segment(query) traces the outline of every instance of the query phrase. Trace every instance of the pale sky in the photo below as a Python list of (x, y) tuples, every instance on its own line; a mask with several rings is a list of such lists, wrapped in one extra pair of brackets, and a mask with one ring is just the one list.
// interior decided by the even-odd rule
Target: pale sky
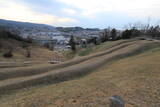
[(18, 21), (29, 22), (39, 23), (52, 25), (55, 26), (79, 26), (83, 27), (100, 28), (104, 28), (109, 26), (119, 28), (121, 28), (128, 23), (141, 22), (147, 23), (149, 17), (153, 25), (159, 22), (160, 22), (160, 0), (0, 0), (0, 19), (5, 19)]

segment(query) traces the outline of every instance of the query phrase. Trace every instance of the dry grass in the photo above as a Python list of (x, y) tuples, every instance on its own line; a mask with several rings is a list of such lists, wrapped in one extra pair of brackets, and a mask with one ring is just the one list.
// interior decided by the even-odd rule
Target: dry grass
[(31, 47), (31, 58), (27, 58), (25, 54), (26, 54), (26, 50), (22, 48), (18, 47), (13, 53), (14, 57), (13, 55), (13, 58), (8, 58), (8, 59), (3, 57), (3, 56), (0, 57), (1, 61), (18, 61), (16, 62), (21, 61), (41, 61), (46, 60), (44, 61), (48, 60), (47, 61), (52, 58), (54, 53), (52, 52), (54, 51), (51, 51), (43, 47), (38, 46), (35, 46)]
[(68, 51), (67, 51), (63, 53), (65, 57), (65, 58), (69, 60), (70, 59), (76, 58), (80, 56), (84, 56), (99, 52), (110, 49), (110, 48), (121, 45), (122, 44), (135, 41), (138, 40), (137, 38), (135, 39), (127, 40), (123, 40), (113, 41), (115, 42), (111, 41), (108, 41), (103, 43), (99, 45), (93, 46), (95, 45), (90, 45), (86, 48), (78, 48), (76, 52)]
[[(55, 55), (56, 57), (56, 53), (47, 49), (42, 46), (39, 45), (35, 43), (26, 44), (28, 45), (30, 50), (31, 50), (31, 58), (26, 57), (27, 55), (27, 51), (24, 47), (24, 42), (15, 40), (13, 39), (1, 39), (0, 42), (2, 45), (2, 47), (0, 47), (0, 68), (14, 67), (29, 66), (36, 64), (43, 63), (48, 63), (48, 61), (52, 59), (52, 61)], [(3, 54), (7, 52), (8, 52), (9, 47), (11, 48), (12, 46), (13, 50), (13, 57), (9, 58), (7, 58), (3, 57)], [(24, 63), (24, 62), (28, 62), (29, 63)]]
[[(21, 47), (20, 48), (21, 44), (18, 42), (16, 41), (12, 42), (16, 44), (15, 45), (16, 48), (14, 49), (13, 56), (12, 58), (5, 58), (3, 57), (3, 53), (7, 50), (3, 49), (1, 49), (0, 52), (0, 62), (9, 62), (7, 63), (0, 63), (0, 68), (18, 67), (23, 67), (35, 65), (40, 64), (48, 63), (48, 61), (53, 60), (58, 56), (61, 61), (66, 61), (74, 58), (78, 56), (83, 56), (88, 55), (92, 53), (95, 53), (103, 51), (115, 46), (122, 45), (120, 44), (131, 42), (136, 40), (134, 39), (132, 40), (121, 40), (113, 42), (110, 41), (97, 46), (95, 46), (83, 49), (78, 49), (77, 52), (67, 51), (63, 52), (59, 52), (58, 54), (43, 47), (33, 45), (31, 48), (31, 58), (27, 58), (26, 55), (26, 50)], [(30, 62), (28, 63), (23, 63), (25, 62)]]
[(113, 95), (117, 94), (123, 97), (127, 103), (126, 107), (160, 107), (160, 70), (159, 72), (160, 66), (160, 49), (156, 44), (154, 48), (144, 53), (115, 61), (100, 68), (95, 72), (83, 77), (68, 81), (46, 86), (39, 86), (31, 88), (21, 90), (11, 94), (3, 96), (0, 100), (0, 106), (3, 107), (60, 107), (104, 107), (108, 106), (108, 98)]
[(58, 69), (70, 66), (81, 63), (85, 61), (93, 58), (102, 56), (108, 54), (112, 53), (116, 51), (129, 46), (130, 45), (136, 44), (137, 41), (132, 42), (128, 41), (127, 41), (128, 43), (119, 44), (118, 42), (119, 45), (110, 45), (110, 47), (113, 47), (106, 50), (107, 51), (98, 52), (88, 56), (83, 57), (79, 57), (69, 61), (63, 62), (65, 63), (57, 64), (53, 65), (47, 64), (38, 65), (29, 67), (23, 67), (10, 69), (6, 68), (8, 69), (1, 69), (0, 72), (0, 80), (3, 80), (9, 78), (13, 78), (22, 76), (26, 76), (38, 74), (47, 72), (49, 71)]
[[(54, 52), (47, 49), (43, 47), (38, 46), (34, 46), (32, 47), (31, 48), (31, 58), (27, 58), (26, 55), (26, 50), (25, 50), (22, 48), (17, 48), (13, 53), (14, 56), (11, 58), (5, 58), (3, 57), (3, 53), (1, 53), (0, 58), (0, 68), (7, 68), (22, 67), (35, 65), (40, 64), (46, 64), (49, 62), (47, 61), (54, 60), (55, 56), (57, 56), (57, 53)], [(63, 59), (63, 56), (60, 56), (61, 58), (59, 59)], [(5, 52), (5, 50), (1, 51), (4, 52)], [(61, 55), (61, 53), (59, 54)]]
[[(65, 68), (56, 70), (41, 74), (37, 75), (33, 76), (35, 75), (25, 77), (13, 78), (15, 79), (10, 78), (0, 82), (0, 93), (2, 94), (10, 92), (12, 90), (23, 88), (31, 86), (33, 86), (45, 83), (56, 83), (72, 79), (76, 77), (78, 77), (85, 74), (90, 72), (101, 66), (106, 62), (110, 62), (110, 61), (120, 57), (123, 57), (124, 55), (129, 56), (127, 55), (132, 54), (135, 52), (134, 50), (130, 52), (129, 48), (134, 49), (133, 46), (136, 47), (136, 45), (138, 46), (138, 44), (132, 46), (122, 49), (124, 48), (117, 48), (120, 49), (117, 53), (117, 51), (115, 53), (113, 50), (118, 50), (115, 48), (116, 49), (110, 50), (114, 53), (112, 53), (109, 51), (110, 54), (109, 55), (105, 52), (99, 53), (101, 54), (96, 54), (90, 57), (93, 57), (92, 59), (88, 60), (76, 65), (67, 67)], [(6, 74), (13, 76), (14, 76), (12, 72)], [(21, 74), (26, 74), (28, 72), (22, 73), (24, 72), (18, 72)], [(98, 57), (95, 57), (95, 60), (93, 56), (97, 56)], [(0, 75), (5, 76), (3, 75), (2, 74), (6, 72), (3, 72), (3, 73)], [(129, 50), (129, 54), (128, 52)], [(103, 56), (100, 56), (101, 55)]]
[[(102, 52), (98, 54), (92, 55), (94, 56), (85, 57), (89, 60), (83, 62), (76, 65), (71, 66), (61, 69), (56, 70), (41, 74), (33, 76), (24, 77), (14, 78), (12, 79), (10, 78), (0, 82), (0, 93), (3, 94), (9, 91), (21, 88), (24, 88), (29, 86), (33, 86), (46, 83), (56, 83), (72, 79), (79, 76), (84, 75), (93, 71), (97, 68), (101, 66), (105, 63), (112, 61), (116, 59), (122, 58), (133, 54), (137, 53), (138, 50), (145, 47), (144, 44), (148, 44), (149, 46), (148, 42), (144, 41), (145, 42), (138, 42), (131, 45), (130, 47), (129, 43), (126, 48), (126, 44), (112, 50), (106, 52)], [(11, 75), (13, 74), (11, 71), (10, 74), (9, 73), (7, 74), (13, 76)], [(27, 72), (26, 73), (20, 72), (20, 74), (26, 74)], [(3, 73), (1, 74), (3, 78)], [(120, 49), (117, 51), (115, 50)], [(31, 70), (35, 71), (32, 69), (31, 69)], [(89, 58), (91, 57), (91, 59)], [(36, 72), (38, 72), (37, 70)], [(108, 54), (109, 53), (111, 54)]]

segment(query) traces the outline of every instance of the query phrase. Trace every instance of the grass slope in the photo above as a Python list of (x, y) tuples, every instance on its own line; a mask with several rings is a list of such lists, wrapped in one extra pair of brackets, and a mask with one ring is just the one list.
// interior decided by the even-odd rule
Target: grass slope
[[(82, 75), (85, 75), (92, 72), (96, 69), (100, 67), (106, 63), (108, 63), (114, 60), (116, 60), (129, 56), (137, 54), (139, 50), (143, 49), (144, 48), (149, 45), (150, 45), (150, 42), (144, 41), (138, 41), (136, 42), (118, 46), (117, 48), (110, 49), (110, 51), (106, 51), (96, 54), (92, 55), (94, 56), (84, 57), (88, 59), (80, 63), (74, 65), (66, 66), (66, 67), (54, 70), (52, 70), (52, 65), (49, 71), (45, 73), (34, 75), (29, 76), (25, 76), (24, 73), (25, 75), (28, 71), (26, 73), (20, 72), (17, 74), (21, 73), (23, 74), (22, 76), (18, 75), (21, 77), (16, 78), (12, 77), (17, 75), (13, 75), (12, 74), (12, 70), (10, 73), (11, 75), (8, 75), (9, 72), (6, 74), (11, 77), (2, 81), (0, 81), (0, 93), (2, 94), (7, 93), (12, 90), (23, 88), (27, 87), (32, 86), (49, 83), (57, 83), (73, 79)], [(30, 73), (35, 71), (33, 69), (29, 69), (32, 71)], [(3, 73), (1, 72), (3, 78)], [(42, 69), (41, 67), (40, 71)], [(58, 64), (57, 66), (59, 66)], [(55, 67), (54, 65), (53, 67)], [(15, 74), (15, 72), (13, 73)], [(61, 64), (60, 65), (61, 67)]]
[(160, 107), (160, 101), (159, 103), (160, 97), (160, 70), (159, 72), (160, 66), (160, 45), (156, 43), (151, 44), (147, 48), (143, 50), (141, 54), (130, 56), (129, 57), (117, 60), (105, 65), (94, 72), (86, 76), (81, 77), (76, 79), (52, 85), (43, 86), (43, 85), (31, 88), (20, 90), (8, 95), (3, 96), (0, 100), (0, 107), (108, 107), (108, 98), (113, 95), (119, 95), (123, 97), (127, 103), (126, 107)]
[(75, 58), (88, 55), (99, 52), (110, 49), (110, 48), (123, 44), (128, 42), (132, 42), (137, 40), (139, 39), (132, 39), (130, 40), (123, 40), (113, 41), (115, 42), (111, 41), (108, 41), (99, 45), (94, 46), (90, 45), (86, 48), (83, 48), (79, 49), (79, 48), (75, 51), (77, 52), (67, 51), (63, 53), (66, 59), (71, 59), (77, 57)]

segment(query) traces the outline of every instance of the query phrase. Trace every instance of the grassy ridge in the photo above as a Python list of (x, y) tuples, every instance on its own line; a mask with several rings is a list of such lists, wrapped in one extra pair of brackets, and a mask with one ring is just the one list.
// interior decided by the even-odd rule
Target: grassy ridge
[(126, 41), (128, 42), (128, 43), (120, 45), (117, 45), (111, 46), (112, 48), (105, 51), (90, 55), (91, 56), (87, 56), (79, 58), (64, 62), (64, 63), (52, 65), (48, 64), (49, 65), (45, 64), (47, 65), (42, 64), (44, 65), (33, 66), (25, 68), (26, 67), (18, 68), (9, 69), (5, 69), (1, 71), (0, 72), (0, 80), (3, 80), (9, 78), (13, 78), (22, 76), (26, 76), (38, 74), (44, 73), (49, 71), (58, 69), (66, 67), (76, 65), (74, 64), (78, 64), (85, 61), (93, 58), (102, 56), (106, 54), (109, 54), (115, 51), (120, 50), (120, 49), (128, 46), (132, 44), (135, 44), (135, 42)]
[(76, 52), (70, 51), (68, 51), (64, 52), (64, 57), (65, 55), (66, 59), (72, 59), (78, 56), (84, 56), (99, 52), (110, 49), (110, 48), (123, 44), (128, 42), (132, 42), (137, 40), (139, 39), (132, 39), (130, 40), (123, 40), (113, 41), (115, 42), (111, 41), (108, 41), (99, 45), (93, 46), (89, 46), (86, 48), (81, 48), (83, 49), (78, 48)]
[[(0, 93), (2, 94), (7, 93), (11, 90), (13, 90), (27, 87), (32, 86), (43, 84), (53, 83), (57, 83), (69, 80), (91, 72), (93, 71), (104, 64), (105, 63), (109, 62), (115, 59), (118, 59), (132, 54), (137, 50), (134, 50), (133, 46), (139, 49), (139, 47), (137, 44), (145, 44), (138, 41), (135, 46), (135, 43), (130, 43), (121, 45), (118, 47), (114, 48), (109, 51), (106, 51), (96, 54), (87, 57), (87, 56), (82, 58), (82, 62), (84, 60), (88, 60), (79, 64), (66, 67), (66, 68), (54, 70), (49, 72), (37, 75), (26, 76), (17, 78), (11, 78), (4, 80), (0, 82)], [(16, 73), (12, 71), (11, 73), (7, 72), (7, 75), (12, 77), (13, 72), (14, 74)], [(27, 71), (28, 72), (20, 72), (20, 74), (22, 74), (31, 73)], [(31, 72), (34, 72), (33, 68), (32, 70), (31, 68)], [(129, 47), (131, 44), (131, 49), (129, 49)], [(79, 59), (74, 61), (78, 61), (79, 63)], [(44, 68), (39, 69), (42, 70), (44, 70)], [(3, 78), (6, 75), (2, 75)], [(1, 73), (4, 74), (2, 73), (6, 74), (6, 72)], [(73, 60), (71, 63), (74, 62)], [(117, 49), (118, 50), (118, 54), (117, 51)], [(114, 52), (115, 50), (116, 52)], [(48, 69), (50, 69), (49, 67)], [(142, 46), (143, 48), (143, 45)], [(81, 59), (80, 60), (81, 62)], [(94, 60), (95, 59), (97, 60)]]
[(94, 72), (86, 76), (72, 80), (60, 83), (55, 85), (41, 86), (34, 87), (27, 90), (18, 91), (18, 93), (7, 96), (7, 95), (0, 99), (0, 107), (9, 107), (11, 106), (16, 107), (31, 107), (35, 106), (42, 107), (84, 107), (88, 106), (95, 107), (104, 107), (108, 106), (108, 98), (113, 95), (117, 94), (123, 97), (127, 103), (127, 107), (160, 107), (159, 99), (160, 101), (160, 95), (159, 91), (160, 85), (159, 83), (160, 79), (160, 68), (159, 64), (160, 60), (160, 45), (157, 43), (147, 45), (147, 47), (137, 51), (140, 54), (135, 54), (129, 57), (114, 61), (108, 65), (108, 64), (98, 69), (97, 72)]

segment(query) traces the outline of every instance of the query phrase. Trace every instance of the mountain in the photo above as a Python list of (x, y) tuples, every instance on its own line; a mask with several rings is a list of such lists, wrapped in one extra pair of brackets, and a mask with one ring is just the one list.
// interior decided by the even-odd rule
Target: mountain
[(96, 28), (85, 28), (87, 29), (80, 27), (56, 27), (56, 29), (62, 32), (64, 32), (68, 33), (72, 32), (85, 31), (100, 31), (100, 29)]
[(57, 31), (55, 27), (43, 24), (39, 24), (26, 22), (21, 22), (6, 20), (0, 19), (0, 26), (3, 27), (17, 29), (15, 28), (19, 29), (17, 28), (21, 29), (32, 30), (36, 29), (40, 31)]
[(0, 19), (0, 27), (8, 29), (9, 31), (15, 34), (17, 34), (25, 38), (29, 37), (37, 39), (44, 38), (44, 39), (48, 39), (55, 35), (60, 34), (60, 32), (54, 27), (49, 25), (41, 24), (32, 23), (26, 22), (21, 22), (6, 20)]
[(100, 29), (96, 28), (90, 28), (74, 27), (56, 27), (48, 25), (43, 24), (39, 24), (26, 22), (21, 22), (8, 20), (0, 19), (0, 26), (1, 28), (5, 28), (9, 30), (11, 32), (20, 36), (24, 38), (28, 38), (28, 37), (39, 40), (40, 38), (40, 40), (45, 39), (45, 40), (48, 39), (52, 39), (54, 35), (55, 36), (63, 36), (70, 37), (70, 35), (72, 35), (85, 38), (87, 37), (94, 36), (98, 36), (101, 31)]

